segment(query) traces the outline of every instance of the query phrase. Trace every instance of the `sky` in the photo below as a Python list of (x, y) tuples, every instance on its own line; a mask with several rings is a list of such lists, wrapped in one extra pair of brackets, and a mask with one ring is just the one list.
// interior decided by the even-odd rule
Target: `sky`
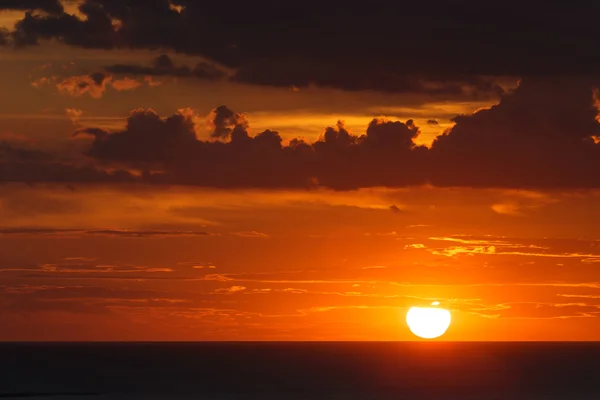
[(598, 105), (600, 54), (595, 50), (598, 5), (558, 5), (539, 1), (490, 3), (469, 1), (404, 4), (375, 0), (365, 3), (299, 1), (228, 3), (185, 0), (0, 0), (0, 340), (66, 341), (325, 340), (416, 340), (404, 322), (407, 309), (436, 302), (452, 312), (453, 322), (443, 339), (454, 341), (600, 340), (600, 129)]

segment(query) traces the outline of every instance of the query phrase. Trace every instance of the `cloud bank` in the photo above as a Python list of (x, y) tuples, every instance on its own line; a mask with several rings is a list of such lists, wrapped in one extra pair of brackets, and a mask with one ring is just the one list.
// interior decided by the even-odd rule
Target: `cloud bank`
[(341, 190), (380, 186), (397, 187), (420, 185), (547, 189), (600, 187), (600, 180), (596, 172), (600, 167), (600, 127), (592, 83), (587, 80), (528, 78), (513, 92), (505, 94), (498, 105), (454, 118), (455, 125), (437, 138), (430, 148), (414, 144), (420, 130), (411, 119), (405, 122), (373, 119), (363, 135), (355, 135), (348, 131), (342, 122), (325, 130), (320, 140), (310, 143), (300, 139), (293, 139), (286, 143), (276, 131), (268, 130), (252, 135), (246, 117), (222, 105), (211, 113), (213, 129), (209, 140), (201, 140), (196, 137), (196, 117), (188, 111), (182, 111), (164, 119), (150, 109), (138, 109), (131, 113), (123, 130), (112, 132), (92, 127), (80, 129), (76, 134), (93, 136), (93, 140), (86, 154), (86, 163), (73, 164), (36, 150), (19, 149), (5, 142), (0, 148), (0, 182), (140, 182), (158, 184), (173, 184), (228, 188), (308, 188), (318, 186)]
[[(81, 3), (78, 16), (65, 12), (58, 1), (13, 0), (3, 3), (2, 9), (30, 10), (11, 32), (4, 32), (0, 41), (17, 46), (34, 46), (51, 39), (76, 47), (98, 49), (146, 49), (200, 56), (236, 71), (233, 80), (260, 85), (304, 87), (311, 84), (347, 90), (373, 90), (387, 92), (421, 91), (431, 93), (498, 92), (498, 87), (490, 77), (568, 75), (587, 73), (596, 75), (600, 65), (600, 55), (593, 51), (599, 30), (594, 17), (600, 9), (595, 3), (580, 5), (550, 4), (536, 0), (526, 3), (504, 2), (485, 5), (477, 2), (463, 2), (461, 6), (415, 2), (404, 4), (377, 1), (368, 4), (331, 2), (295, 1), (274, 5), (268, 2), (236, 5), (234, 14), (229, 3), (204, 4), (191, 0), (141, 2), (137, 0), (86, 0)], [(164, 59), (150, 66), (116, 65), (109, 70), (154, 75), (196, 76), (219, 80), (223, 75), (208, 64), (200, 64), (196, 68), (178, 67)]]

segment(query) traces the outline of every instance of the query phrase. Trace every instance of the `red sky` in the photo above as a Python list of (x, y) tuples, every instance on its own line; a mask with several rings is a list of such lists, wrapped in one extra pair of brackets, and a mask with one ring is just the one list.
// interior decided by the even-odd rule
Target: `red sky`
[[(0, 75), (0, 340), (414, 340), (403, 319), (408, 308), (438, 301), (454, 315), (446, 340), (600, 340), (600, 212), (599, 208), (600, 127), (595, 92), (599, 81), (593, 77), (532, 76), (499, 64), (505, 71), (477, 64), (482, 71), (466, 76), (452, 60), (440, 74), (425, 67), (436, 64), (423, 52), (422, 72), (373, 69), (359, 60), (345, 69), (315, 62), (313, 51), (285, 36), (295, 55), (280, 59), (234, 31), (243, 55), (262, 54), (267, 58), (230, 59), (224, 41), (186, 49), (178, 42), (142, 43), (149, 22), (120, 9), (107, 0), (44, 3), (25, 17), (40, 1), (0, 8)], [(191, 2), (171, 2), (163, 33), (175, 28), (166, 22), (196, 12)], [(108, 25), (94, 24), (92, 9), (108, 17)]]

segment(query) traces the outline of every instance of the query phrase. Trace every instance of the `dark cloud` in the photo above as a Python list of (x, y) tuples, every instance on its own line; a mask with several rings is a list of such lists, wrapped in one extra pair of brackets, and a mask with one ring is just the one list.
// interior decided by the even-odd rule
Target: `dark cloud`
[(150, 66), (122, 64), (117, 64), (105, 67), (106, 72), (117, 74), (127, 74), (153, 76), (191, 77), (214, 80), (222, 79), (226, 76), (224, 72), (217, 68), (213, 65), (206, 62), (199, 62), (193, 69), (185, 65), (177, 67), (168, 55), (161, 55), (154, 60)]
[(434, 5), (428, 2), (396, 3), (380, 0), (368, 4), (312, 1), (280, 3), (260, 2), (237, 4), (233, 13), (229, 3), (215, 2), (208, 4), (191, 0), (178, 0), (183, 9), (177, 11), (168, 0), (145, 2), (137, 0), (86, 0), (79, 9), (86, 17), (82, 19), (63, 13), (29, 14), (18, 23), (12, 37), (17, 45), (34, 45), (45, 39), (57, 39), (67, 44), (89, 48), (123, 48), (160, 49), (202, 56), (237, 70), (236, 77), (239, 81), (274, 86), (304, 86), (313, 84), (350, 90), (406, 91), (411, 90), (448, 93), (478, 91), (493, 93), (499, 89), (487, 76), (519, 76), (557, 74), (597, 73), (600, 67), (600, 55), (593, 50), (600, 29), (594, 18), (600, 9), (593, 1), (581, 5), (535, 0), (525, 3), (508, 1), (491, 4), (465, 0), (459, 4), (438, 2)]
[(28, 12), (23, 19), (18, 22), (12, 35), (12, 40), (16, 46), (27, 46), (39, 44), (40, 40), (58, 39), (69, 45), (91, 48), (98, 48), (107, 49), (114, 48), (118, 42), (112, 18), (99, 3), (89, 1), (80, 5), (80, 11), (86, 15), (86, 19), (82, 20), (72, 15), (64, 13), (45, 15), (32, 14)]
[(395, 213), (401, 213), (402, 211), (399, 207), (395, 205), (392, 205), (389, 207), (390, 211), (391, 211)]
[(430, 125), (434, 125), (435, 126), (439, 125), (439, 122), (437, 120), (433, 119), (430, 119), (426, 122)]
[(180, 157), (189, 157), (189, 153), (193, 151), (199, 144), (194, 133), (194, 124), (189, 118), (179, 113), (165, 119), (160, 118), (153, 110), (135, 110), (129, 117), (124, 131), (111, 134), (105, 131), (95, 128), (79, 130), (79, 134), (89, 134), (95, 137), (94, 145), (88, 154), (95, 158), (105, 160), (125, 161), (137, 163), (165, 162)]
[(211, 133), (211, 137), (216, 138), (225, 139), (229, 138), (235, 129), (244, 130), (247, 128), (247, 123), (243, 115), (234, 112), (225, 106), (218, 106), (212, 113), (212, 121), (214, 128)]
[(321, 139), (313, 143), (293, 139), (286, 146), (277, 132), (267, 130), (254, 136), (248, 134), (248, 124), (244, 117), (223, 106), (213, 110), (214, 138), (223, 139), (215, 142), (196, 140), (193, 120), (182, 113), (163, 119), (150, 110), (138, 110), (130, 116), (125, 131), (112, 133), (84, 130), (96, 136), (89, 154), (98, 160), (134, 163), (160, 164), (162, 171), (143, 175), (148, 182), (224, 187), (303, 187), (319, 185), (336, 189), (349, 189), (378, 186), (404, 186), (430, 183), (439, 186), (507, 187), (520, 188), (576, 188), (598, 187), (600, 182), (592, 171), (600, 166), (600, 146), (594, 142), (600, 135), (600, 125), (596, 119), (597, 110), (592, 92), (593, 83), (584, 79), (561, 79), (527, 78), (515, 92), (505, 94), (498, 105), (475, 113), (456, 117), (454, 127), (435, 140), (431, 149), (414, 144), (419, 132), (412, 119), (404, 123), (374, 119), (363, 135), (352, 135), (342, 123), (326, 129)]
[(552, 187), (598, 187), (600, 180), (592, 171), (600, 166), (600, 147), (593, 138), (600, 136), (600, 125), (596, 119), (598, 112), (593, 96), (590, 82), (584, 79), (557, 79), (529, 78), (524, 80), (515, 92), (507, 96), (497, 105), (470, 115), (457, 116), (453, 121), (457, 124), (449, 131), (436, 139), (430, 152), (432, 163), (435, 173), (430, 175), (433, 185), (447, 186), (466, 185), (472, 186)]
[[(211, 141), (196, 138), (196, 118), (186, 111), (164, 118), (147, 109), (136, 110), (131, 113), (123, 130), (111, 132), (96, 128), (85, 128), (77, 133), (94, 136), (88, 155), (92, 164), (82, 167), (40, 159), (37, 152), (16, 150), (9, 146), (0, 147), (0, 181), (104, 182), (117, 181), (135, 181), (157, 184), (176, 184), (228, 188), (305, 188), (318, 186), (341, 190), (380, 186), (395, 187), (429, 184), (444, 187), (458, 186), (543, 189), (578, 188), (599, 188), (600, 180), (595, 172), (600, 166), (600, 129), (594, 92), (597, 82), (582, 78), (525, 78), (515, 91), (504, 94), (498, 105), (454, 118), (455, 125), (435, 140), (431, 148), (416, 145), (419, 129), (412, 120), (404, 122), (373, 119), (363, 134), (352, 134), (341, 121), (334, 127), (326, 128), (321, 138), (311, 143), (296, 138), (285, 143), (276, 131), (268, 130), (252, 135), (246, 117), (224, 106), (217, 107), (211, 114), (213, 128)], [(139, 177), (123, 171), (132, 168), (140, 170)], [(101, 168), (121, 168), (120, 172), (105, 173)]]
[(234, 75), (230, 77), (215, 65), (205, 62), (199, 62), (194, 69), (184, 65), (177, 67), (168, 55), (162, 55), (153, 60), (151, 66), (120, 64), (104, 67), (107, 72), (115, 74), (126, 74), (154, 76), (190, 77), (213, 80), (229, 79), (234, 82), (276, 87), (292, 87), (298, 89), (314, 86), (352, 91), (370, 90), (393, 93), (411, 92), (427, 94), (435, 96), (450, 96), (487, 97), (500, 95), (504, 91), (495, 81), (494, 77), (466, 76), (427, 76), (409, 75), (404, 73), (384, 70), (374, 75), (370, 69), (358, 69), (348, 65), (341, 70), (338, 65), (292, 59), (282, 60), (268, 60), (254, 61), (237, 69)]
[(0, 183), (19, 182), (24, 182), (29, 184), (46, 182), (67, 183), (84, 182), (97, 183), (120, 182), (131, 182), (135, 179), (129, 172), (121, 170), (110, 172), (100, 170), (91, 165), (75, 165), (65, 160), (60, 160), (46, 153), (35, 150), (17, 148), (7, 142), (0, 142)]
[(305, 187), (317, 184), (338, 189), (347, 189), (364, 186), (390, 186), (422, 183), (423, 178), (419, 172), (412, 171), (411, 167), (425, 154), (426, 148), (415, 146), (413, 140), (418, 134), (418, 129), (411, 120), (406, 123), (374, 120), (362, 136), (352, 136), (340, 122), (336, 128), (327, 128), (322, 140), (310, 144), (296, 139), (286, 146), (277, 132), (268, 130), (251, 137), (247, 130), (247, 124), (243, 116), (221, 105), (212, 112), (214, 129), (211, 136), (222, 141), (201, 141), (196, 139), (192, 119), (180, 113), (163, 120), (151, 110), (137, 110), (130, 116), (125, 130), (113, 133), (84, 130), (80, 133), (92, 133), (95, 138), (89, 155), (102, 161), (111, 161), (142, 166), (146, 164), (160, 165), (162, 172), (144, 174), (144, 180), (155, 183), (172, 183), (220, 187)]
[(203, 231), (148, 231), (150, 230), (142, 231), (120, 230), (95, 230), (91, 231), (86, 231), (85, 234), (90, 235), (95, 235), (119, 237), (136, 238), (166, 237), (174, 236), (178, 237), (189, 236), (210, 236), (210, 233)]
[(49, 155), (37, 150), (33, 149), (16, 148), (10, 143), (6, 141), (0, 141), (0, 162), (17, 162), (40, 161), (52, 159)]
[(385, 68), (381, 68), (377, 71), (370, 66), (364, 66), (346, 65), (342, 68), (336, 63), (317, 62), (300, 59), (262, 59), (250, 61), (238, 68), (232, 79), (234, 81), (267, 86), (305, 88), (310, 86), (357, 91), (369, 90), (382, 92), (395, 93), (413, 92), (441, 96), (494, 96), (502, 93), (503, 89), (495, 82), (494, 78), (453, 74), (438, 76), (418, 74)]
[(10, 33), (7, 29), (3, 28), (0, 28), (0, 46), (4, 46), (8, 44), (9, 43)]
[(49, 13), (58, 14), (62, 13), (64, 10), (59, 0), (3, 0), (0, 4), (0, 10), (22, 10), (26, 11), (31, 10), (41, 10), (45, 11)]

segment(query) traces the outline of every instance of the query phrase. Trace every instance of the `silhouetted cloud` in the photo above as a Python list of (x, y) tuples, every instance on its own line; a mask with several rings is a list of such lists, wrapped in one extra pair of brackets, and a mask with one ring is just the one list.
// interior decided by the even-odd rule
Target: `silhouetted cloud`
[(123, 64), (117, 64), (105, 67), (106, 72), (117, 74), (126, 74), (152, 76), (192, 77), (196, 78), (214, 80), (222, 79), (226, 76), (224, 72), (217, 68), (213, 65), (206, 62), (199, 62), (193, 69), (185, 65), (177, 67), (173, 62), (169, 56), (165, 54), (155, 58), (150, 66)]
[[(276, 131), (268, 130), (252, 135), (245, 116), (222, 105), (211, 112), (211, 140), (199, 140), (196, 136), (197, 117), (186, 110), (162, 119), (154, 110), (140, 109), (131, 112), (124, 129), (112, 132), (92, 127), (80, 129), (77, 134), (93, 135), (87, 166), (81, 166), (68, 161), (40, 159), (43, 155), (32, 150), (19, 150), (5, 144), (0, 150), (0, 181), (69, 182), (135, 181), (157, 184), (176, 184), (228, 188), (306, 188), (319, 186), (340, 190), (382, 186), (399, 187), (428, 184), (444, 187), (490, 187), (531, 189), (600, 188), (600, 179), (594, 171), (600, 169), (600, 126), (593, 88), (598, 85), (594, 80), (567, 78), (525, 78), (516, 90), (504, 94), (498, 105), (454, 118), (455, 125), (436, 139), (430, 149), (415, 143), (420, 131), (412, 119), (405, 122), (373, 119), (363, 134), (352, 134), (342, 122), (326, 129), (320, 139), (311, 143), (296, 138), (285, 143)], [(136, 175), (126, 171), (133, 168), (138, 170)]]
[(120, 170), (109, 172), (98, 169), (91, 165), (75, 165), (67, 160), (61, 160), (49, 154), (37, 150), (17, 148), (7, 142), (0, 142), (0, 183), (16, 182), (33, 183), (53, 182), (62, 183), (88, 182), (93, 183), (122, 182), (131, 182), (135, 179), (128, 171)]
[(395, 213), (399, 213), (403, 211), (399, 208), (399, 207), (395, 205), (391, 205), (389, 208), (390, 210), (391, 211)]
[(130, 116), (125, 130), (113, 133), (96, 130), (84, 129), (79, 132), (92, 134), (95, 138), (89, 155), (100, 160), (124, 162), (136, 164), (157, 164), (164, 168), (162, 172), (144, 174), (144, 179), (156, 183), (173, 183), (222, 187), (308, 187), (316, 184), (341, 189), (348, 189), (363, 186), (375, 186), (419, 184), (423, 182), (423, 176), (409, 169), (425, 154), (426, 148), (414, 145), (413, 139), (418, 135), (418, 129), (411, 120), (406, 123), (373, 120), (364, 136), (352, 136), (340, 122), (336, 128), (327, 128), (322, 140), (310, 144), (296, 139), (286, 146), (277, 132), (267, 130), (254, 136), (249, 135), (245, 118), (223, 106), (213, 110), (213, 137), (230, 141), (201, 141), (196, 139), (193, 120), (187, 115), (179, 114), (163, 119), (151, 110), (136, 110)]
[(25, 11), (34, 10), (42, 10), (50, 13), (57, 14), (61, 14), (64, 10), (59, 0), (3, 0), (0, 4), (0, 10), (21, 10)]
[(166, 162), (180, 157), (189, 158), (189, 154), (201, 143), (196, 140), (193, 121), (182, 114), (176, 114), (165, 119), (160, 118), (153, 110), (134, 110), (129, 117), (124, 131), (111, 133), (95, 128), (82, 129), (77, 133), (84, 134), (89, 134), (95, 137), (94, 143), (89, 154), (97, 159), (125, 161), (136, 163)]
[(472, 115), (457, 116), (454, 120), (456, 126), (435, 140), (430, 152), (435, 173), (430, 175), (433, 185), (450, 186), (547, 187), (598, 187), (600, 180), (591, 171), (600, 166), (600, 148), (593, 139), (600, 134), (600, 125), (596, 119), (598, 112), (591, 88), (594, 84), (587, 79), (571, 78), (557, 79), (529, 78), (523, 80), (517, 90), (503, 98), (499, 104), (488, 109), (478, 111)]
[(340, 68), (338, 63), (328, 62), (318, 62), (291, 58), (289, 59), (268, 59), (252, 60), (238, 68), (232, 80), (238, 82), (277, 87), (285, 87), (304, 88), (313, 86), (353, 91), (370, 90), (391, 93), (419, 93), (432, 95), (461, 96), (493, 96), (502, 94), (503, 90), (491, 77), (452, 75), (436, 77), (432, 75), (407, 73), (401, 70), (395, 71), (387, 68), (377, 72), (370, 66), (356, 66), (352, 64)]
[(211, 137), (216, 138), (225, 139), (229, 138), (233, 131), (237, 128), (244, 131), (247, 127), (247, 123), (243, 115), (236, 113), (225, 106), (220, 106), (212, 111), (212, 123), (214, 128), (211, 133)]
[(0, 28), (0, 46), (5, 46), (9, 43), (10, 33), (8, 30), (4, 28)]
[[(514, 13), (514, 2), (497, 2), (491, 5), (471, 2), (462, 6), (421, 2), (405, 4), (376, 1), (367, 5), (359, 2), (343, 4), (308, 1), (275, 7), (269, 3), (236, 4), (234, 14), (229, 3), (215, 2), (204, 4), (191, 0), (141, 2), (137, 0), (86, 0), (80, 5), (81, 18), (62, 12), (58, 1), (12, 1), (6, 8), (30, 9), (42, 7), (51, 13), (28, 13), (16, 26), (10, 37), (17, 46), (34, 45), (45, 39), (56, 39), (73, 46), (108, 49), (117, 48), (157, 49), (201, 56), (236, 70), (235, 79), (244, 82), (274, 86), (304, 86), (312, 84), (349, 90), (373, 90), (392, 92), (412, 90), (448, 93), (480, 91), (490, 94), (499, 89), (490, 76), (515, 76), (586, 73), (596, 74), (600, 66), (600, 56), (593, 49), (600, 29), (594, 19), (600, 7), (592, 2), (582, 5), (542, 2), (538, 0), (518, 4), (519, 13)], [(324, 26), (323, 30), (315, 30), (314, 26)]]

